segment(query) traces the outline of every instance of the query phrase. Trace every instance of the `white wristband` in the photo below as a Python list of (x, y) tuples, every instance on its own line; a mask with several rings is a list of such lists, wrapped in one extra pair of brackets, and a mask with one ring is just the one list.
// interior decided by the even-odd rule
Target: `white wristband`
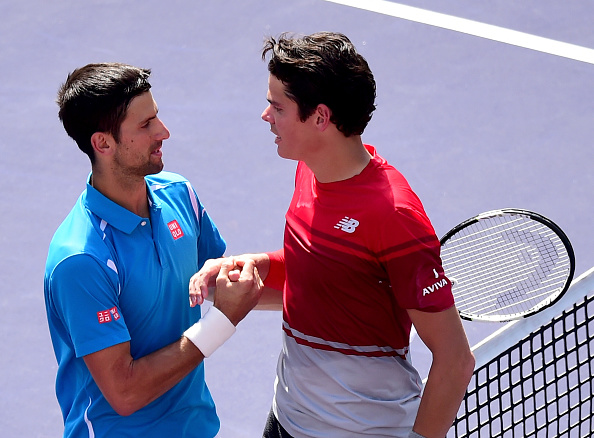
[(200, 320), (184, 332), (184, 336), (188, 338), (202, 353), (206, 357), (208, 357), (235, 333), (236, 328), (224, 314), (217, 308), (212, 306)]

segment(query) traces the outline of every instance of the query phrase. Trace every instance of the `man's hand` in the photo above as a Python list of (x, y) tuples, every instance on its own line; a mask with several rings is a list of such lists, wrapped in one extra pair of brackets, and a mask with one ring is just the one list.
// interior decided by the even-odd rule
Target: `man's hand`
[[(268, 274), (270, 267), (270, 259), (266, 253), (259, 253), (257, 254), (246, 254), (225, 258), (211, 259), (206, 261), (201, 269), (195, 274), (191, 278), (189, 282), (189, 299), (191, 308), (203, 304), (204, 300), (216, 301), (215, 293), (216, 281), (221, 269), (222, 263), (227, 262), (231, 267), (226, 275), (231, 282), (236, 282), (240, 280), (242, 271), (244, 270), (248, 261), (253, 262), (257, 268), (258, 275), (263, 283)], [(278, 291), (270, 288), (265, 288), (263, 296), (259, 304), (258, 309), (271, 310), (282, 310), (282, 291)]]
[(215, 288), (215, 282), (221, 268), (224, 258), (219, 258), (217, 259), (211, 259), (207, 260), (199, 271), (190, 278), (189, 285), (189, 294), (190, 306), (193, 307), (203, 304), (204, 300), (209, 297), (209, 288)]
[[(264, 286), (257, 269), (254, 261), (250, 259), (244, 260), (234, 260), (232, 257), (221, 261), (220, 269), (216, 278), (216, 291), (214, 299), (214, 306), (218, 308), (234, 325), (237, 325), (256, 305), (260, 299)], [(204, 275), (198, 278), (198, 288), (202, 291), (201, 287), (206, 279)], [(210, 272), (215, 269), (211, 265)]]

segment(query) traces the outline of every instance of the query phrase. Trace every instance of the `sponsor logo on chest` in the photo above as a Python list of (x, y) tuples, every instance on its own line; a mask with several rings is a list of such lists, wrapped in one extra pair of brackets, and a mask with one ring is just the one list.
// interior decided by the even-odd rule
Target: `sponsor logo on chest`
[(346, 216), (338, 222), (334, 227), (336, 229), (340, 229), (340, 230), (345, 232), (351, 234), (356, 230), (357, 226), (359, 226), (359, 221), (355, 219)]
[(174, 220), (168, 223), (168, 227), (174, 240), (176, 240), (184, 236), (183, 230), (181, 228), (177, 220)]

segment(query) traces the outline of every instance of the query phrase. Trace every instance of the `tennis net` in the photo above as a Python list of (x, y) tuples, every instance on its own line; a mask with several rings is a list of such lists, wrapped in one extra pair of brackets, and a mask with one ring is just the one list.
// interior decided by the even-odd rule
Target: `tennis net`
[(544, 438), (559, 437), (584, 438), (593, 436), (594, 426), (594, 267), (573, 282), (563, 298), (554, 305), (530, 317), (509, 323), (473, 348), (476, 360), (475, 371), (453, 426), (448, 433), (448, 437), (484, 438), (489, 437), (533, 437)]

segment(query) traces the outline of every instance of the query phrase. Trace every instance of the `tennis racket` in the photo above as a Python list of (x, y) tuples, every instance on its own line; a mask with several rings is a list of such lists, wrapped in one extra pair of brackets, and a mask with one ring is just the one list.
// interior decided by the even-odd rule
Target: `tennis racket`
[(562, 230), (550, 220), (539, 214), (530, 211), (510, 208), (486, 212), (460, 223), (441, 238), (441, 254), (444, 271), (453, 284), (452, 290), (457, 308), (462, 319), (503, 322), (527, 317), (553, 304), (566, 292), (572, 280), (575, 268), (574, 252), (569, 240)]

